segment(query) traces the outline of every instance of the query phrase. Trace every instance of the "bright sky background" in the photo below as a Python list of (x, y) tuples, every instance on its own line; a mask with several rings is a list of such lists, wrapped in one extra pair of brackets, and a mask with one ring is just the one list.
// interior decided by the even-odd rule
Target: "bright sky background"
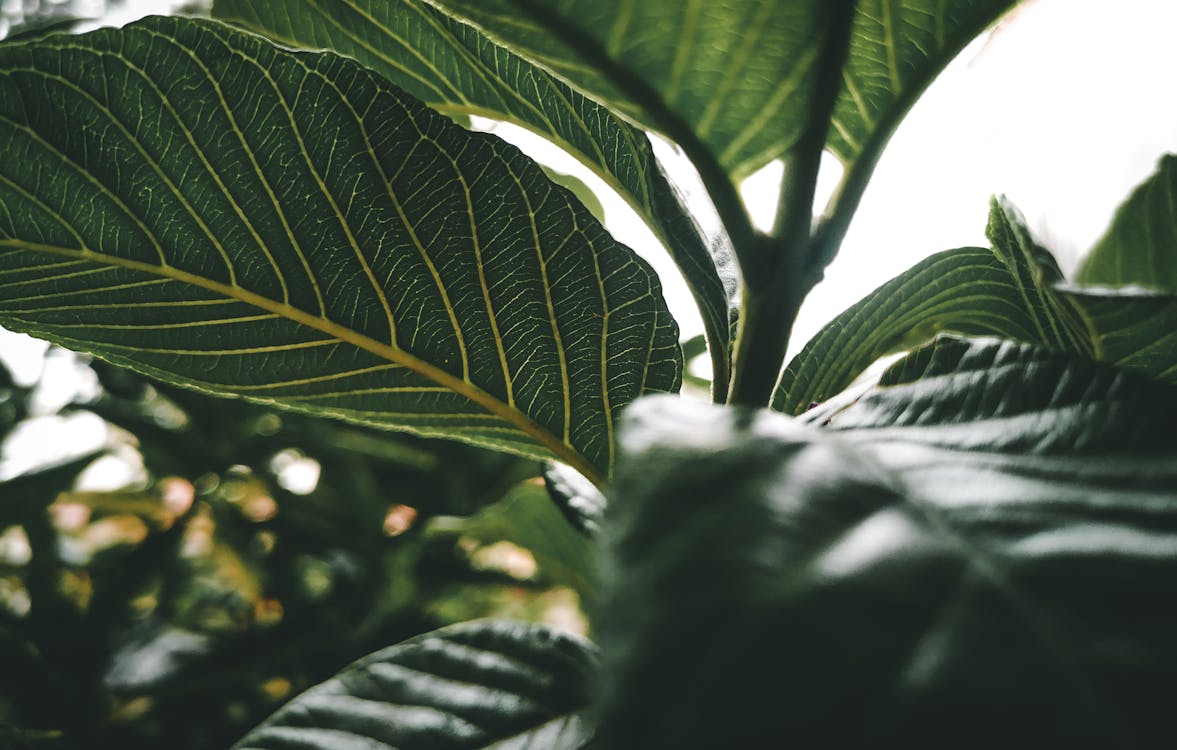
[[(903, 123), (881, 161), (839, 255), (803, 309), (794, 332), (794, 351), (829, 319), (875, 287), (933, 252), (964, 245), (983, 245), (989, 195), (1003, 193), (1022, 209), (1032, 227), (1069, 272), (1105, 229), (1117, 204), (1153, 170), (1161, 153), (1177, 151), (1177, 99), (1172, 92), (1177, 52), (1170, 35), (1177, 26), (1177, 3), (1172, 0), (1035, 0), (1025, 3), (994, 32), (972, 44), (933, 85)], [(618, 237), (648, 258), (662, 272), (668, 300), (686, 338), (702, 330), (688, 293), (653, 237), (620, 199), (604, 195), (607, 225)], [(0, 331), (0, 354), (26, 380), (37, 376), (42, 344)], [(771, 218), (779, 165), (754, 178), (746, 194), (754, 215)], [(578, 170), (580, 165), (525, 137), (520, 146), (566, 173)], [(837, 166), (832, 161), (822, 181), (831, 190)], [(149, 11), (167, 9), (166, 1), (141, 3)], [(511, 129), (499, 126), (495, 132), (516, 141)], [(582, 169), (578, 172), (592, 185), (594, 178)], [(69, 379), (61, 367), (53, 377)]]

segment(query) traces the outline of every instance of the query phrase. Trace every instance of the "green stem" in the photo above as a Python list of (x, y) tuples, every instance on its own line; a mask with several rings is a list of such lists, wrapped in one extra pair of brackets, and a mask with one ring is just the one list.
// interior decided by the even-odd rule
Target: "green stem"
[(762, 407), (769, 403), (785, 359), (792, 326), (809, 286), (805, 271), (812, 253), (811, 236), (815, 187), (835, 102), (842, 85), (842, 71), (847, 55), (854, 8), (854, 0), (833, 0), (824, 6), (826, 32), (816, 70), (817, 82), (804, 128), (786, 156), (786, 168), (772, 236), (759, 236), (746, 253), (737, 252), (744, 280), (741, 322), (736, 342), (729, 402)]

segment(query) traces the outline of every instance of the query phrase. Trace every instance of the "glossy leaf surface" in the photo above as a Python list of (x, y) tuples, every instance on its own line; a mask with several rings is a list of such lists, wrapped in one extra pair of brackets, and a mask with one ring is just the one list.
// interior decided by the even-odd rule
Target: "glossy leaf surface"
[(472, 27), (451, 19), (420, 0), (279, 0), (216, 0), (214, 15), (258, 32), (286, 46), (329, 49), (351, 56), (439, 111), (452, 115), (476, 115), (514, 123), (555, 143), (589, 167), (634, 208), (672, 255), (693, 293), (705, 323), (720, 393), (726, 392), (730, 300), (734, 292), (734, 269), (726, 241), (704, 237), (656, 160), (646, 134), (547, 73), (495, 43)]
[(601, 737), (613, 748), (755, 746), (767, 736), (826, 746), (934, 746), (956, 736), (967, 746), (1019, 745), (1085, 747), (1143, 744), (1167, 734), (1177, 612), (1163, 604), (1177, 592), (1177, 446), (1168, 415), (1177, 411), (1177, 389), (1100, 364), (1022, 344), (946, 339), (895, 367), (882, 385), (847, 408), (821, 414), (824, 429), (765, 411), (723, 410), (666, 398), (645, 399), (629, 409), (622, 432), (623, 453), (610, 506), (611, 572), (598, 632), (605, 656)]
[(610, 471), (614, 412), (644, 391), (677, 390), (680, 366), (676, 332), (652, 270), (627, 248), (615, 242), (569, 193), (553, 185), (533, 162), (492, 136), (467, 132), (350, 60), (332, 54), (287, 52), (215, 22), (157, 18), (133, 26), (0, 48), (0, 246), (0, 323), (173, 382), (389, 428), (452, 438), (536, 457), (556, 455), (598, 479)]
[(239, 750), (373, 750), (380, 748), (407, 750), (472, 750), (476, 748), (549, 748), (553, 750), (575, 750), (587, 744), (592, 732), (579, 713), (587, 704), (590, 675), (595, 666), (595, 650), (585, 641), (537, 626), (518, 623), (487, 621), (465, 623), (429, 633), (363, 658), (329, 680), (300, 695), (233, 747)]

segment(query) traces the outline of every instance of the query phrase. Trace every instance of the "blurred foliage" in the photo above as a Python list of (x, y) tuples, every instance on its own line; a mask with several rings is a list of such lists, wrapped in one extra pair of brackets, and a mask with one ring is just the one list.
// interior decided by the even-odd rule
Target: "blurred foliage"
[[(456, 444), (360, 429), (147, 382), (133, 374), (96, 361), (90, 365), (102, 390), (96, 401), (66, 404), (58, 413), (92, 412), (111, 425), (103, 452), (37, 468), (0, 484), (0, 747), (223, 749), (284, 701), (360, 656), (434, 627), (478, 617), (503, 616), (541, 621), (575, 631), (586, 628), (579, 602), (592, 593), (588, 544), (550, 503), (532, 462)], [(36, 389), (20, 385), (0, 365), (0, 442), (30, 419)], [(137, 468), (135, 480), (115, 491), (88, 489), (114, 463)]]

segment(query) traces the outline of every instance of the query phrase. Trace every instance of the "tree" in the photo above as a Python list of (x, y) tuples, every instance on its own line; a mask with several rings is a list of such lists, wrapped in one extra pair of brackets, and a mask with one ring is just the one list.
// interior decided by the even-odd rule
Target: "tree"
[[(790, 330), (800, 304), (836, 253), (879, 156), (909, 107), (951, 57), (1013, 4), (1010, 0), (682, 3), (603, 0), (450, 0), (331, 3), (218, 1), (211, 20), (154, 18), (119, 29), (0, 46), (0, 323), (177, 386), (355, 424), (450, 439), (547, 462), (550, 494), (569, 519), (607, 552), (590, 642), (532, 624), (474, 621), (427, 633), (371, 655), (295, 699), (239, 742), (242, 748), (381, 746), (685, 747), (762, 746), (820, 737), (826, 743), (1034, 740), (1080, 744), (1142, 743), (1161, 735), (1177, 659), (1167, 642), (1177, 615), (1162, 606), (1177, 566), (1177, 448), (1168, 426), (1177, 409), (1171, 158), (1132, 196), (1073, 283), (1004, 199), (990, 205), (989, 248), (950, 249), (925, 260), (846, 310), (785, 365)], [(451, 121), (472, 114), (513, 122), (555, 142), (595, 171), (649, 223), (691, 286), (706, 327), (714, 405), (679, 398), (683, 353), (654, 272), (602, 228), (583, 203), (510, 145)], [(644, 130), (676, 142), (699, 173), (723, 231), (709, 237), (658, 163)], [(786, 166), (773, 230), (756, 231), (736, 191), (737, 181), (776, 158)], [(814, 184), (824, 150), (845, 166), (839, 190), (814, 220)], [(871, 363), (892, 352), (908, 352), (875, 385), (844, 391)]]

